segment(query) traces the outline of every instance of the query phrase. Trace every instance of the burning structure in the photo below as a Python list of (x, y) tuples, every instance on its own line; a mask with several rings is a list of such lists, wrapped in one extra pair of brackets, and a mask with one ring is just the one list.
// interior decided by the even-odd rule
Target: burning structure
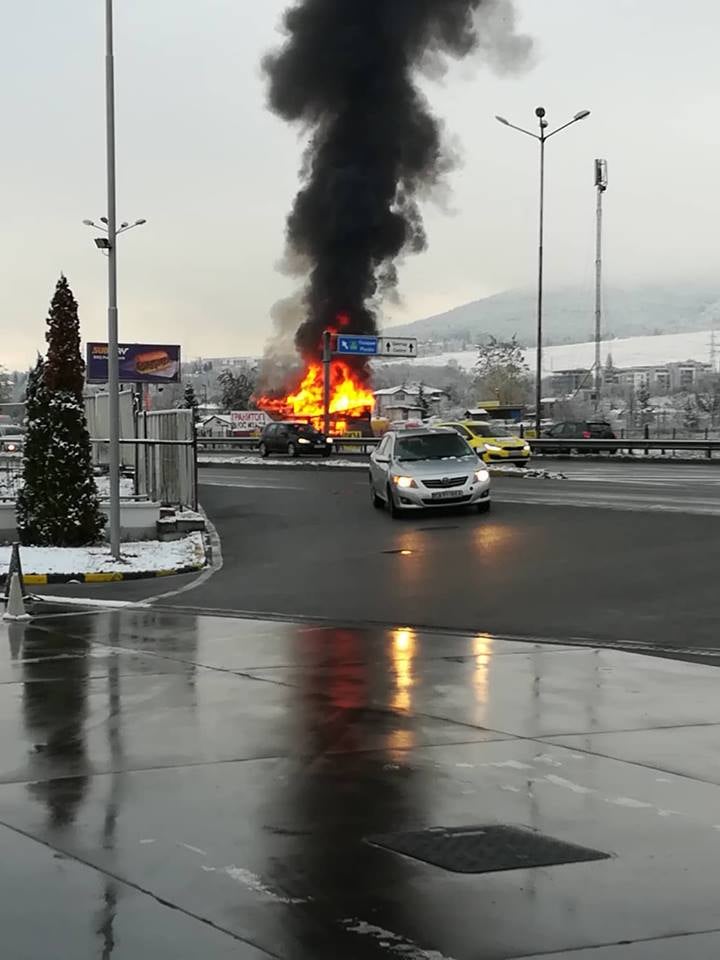
[[(419, 72), (437, 72), (446, 57), (464, 57), (479, 47), (496, 66), (507, 67), (526, 58), (531, 42), (516, 33), (513, 0), (299, 0), (284, 13), (285, 44), (264, 60), (271, 109), (282, 118), (312, 131), (301, 173), (302, 184), (287, 222), (288, 259), (307, 280), (294, 341), (300, 364), (256, 398), (257, 406), (277, 416), (307, 417), (319, 421), (323, 413), (322, 337), (325, 331), (376, 335), (376, 310), (382, 299), (396, 291), (398, 257), (423, 250), (427, 242), (417, 198), (437, 185), (453, 163), (443, 148), (441, 127), (417, 83)], [(373, 404), (368, 359), (352, 357), (332, 362), (330, 407), (337, 433), (352, 419), (369, 419)]]

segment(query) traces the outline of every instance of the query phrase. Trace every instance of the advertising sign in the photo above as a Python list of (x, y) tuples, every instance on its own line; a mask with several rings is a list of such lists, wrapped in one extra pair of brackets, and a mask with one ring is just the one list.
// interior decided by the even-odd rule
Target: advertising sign
[(231, 411), (232, 430), (234, 434), (260, 434), (267, 423), (273, 422), (267, 413), (260, 411)]
[[(119, 383), (167, 384), (180, 382), (181, 377), (181, 349), (179, 345), (119, 344)], [(108, 343), (91, 342), (87, 344), (87, 383), (108, 383)]]

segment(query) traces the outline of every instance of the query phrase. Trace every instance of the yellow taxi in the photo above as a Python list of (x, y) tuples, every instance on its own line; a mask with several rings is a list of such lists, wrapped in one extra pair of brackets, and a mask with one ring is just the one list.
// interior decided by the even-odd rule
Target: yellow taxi
[(433, 425), (451, 428), (457, 431), (486, 463), (501, 461), (511, 462), (520, 466), (526, 466), (531, 456), (531, 448), (525, 439), (511, 435), (508, 429), (499, 423), (480, 422), (464, 420), (439, 423)]

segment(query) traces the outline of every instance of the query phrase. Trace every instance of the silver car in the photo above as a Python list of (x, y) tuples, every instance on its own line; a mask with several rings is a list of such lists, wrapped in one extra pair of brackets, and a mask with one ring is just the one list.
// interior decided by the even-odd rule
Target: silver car
[(372, 455), (370, 462), (370, 492), (373, 505), (380, 510), (386, 504), (394, 518), (414, 510), (462, 505), (474, 507), (480, 512), (489, 512), (491, 503), (489, 473), (465, 439), (450, 428), (423, 428), (388, 432)]

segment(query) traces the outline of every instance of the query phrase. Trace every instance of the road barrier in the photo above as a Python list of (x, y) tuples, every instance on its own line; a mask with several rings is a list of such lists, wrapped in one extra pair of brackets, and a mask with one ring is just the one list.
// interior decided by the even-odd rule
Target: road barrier
[(636, 439), (628, 438), (612, 440), (606, 439), (568, 439), (543, 438), (527, 440), (533, 451), (541, 453), (563, 453), (568, 454), (575, 452), (587, 454), (601, 452), (609, 452), (613, 453), (624, 452), (633, 453), (637, 451), (648, 453), (654, 450), (665, 451), (705, 451), (708, 458), (712, 458), (713, 452), (720, 451), (720, 440), (698, 439)]

